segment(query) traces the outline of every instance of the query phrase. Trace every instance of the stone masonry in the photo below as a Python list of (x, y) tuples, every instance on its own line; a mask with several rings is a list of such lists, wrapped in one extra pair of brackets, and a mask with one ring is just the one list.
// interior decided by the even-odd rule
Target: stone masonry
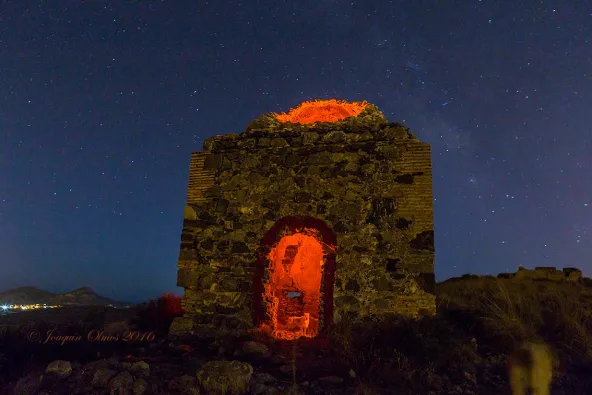
[(182, 230), (177, 284), (186, 290), (182, 301), (184, 316), (173, 323), (171, 332), (195, 333), (200, 329), (218, 332), (247, 330), (265, 322), (265, 308), (261, 299), (262, 285), (267, 279), (267, 253), (283, 235), (296, 232), (302, 226), (317, 229), (322, 242), (336, 247), (327, 249), (322, 284), (322, 331), (348, 312), (361, 316), (392, 313), (415, 317), (435, 314), (434, 246), (432, 180), (430, 145), (419, 140), (400, 124), (388, 122), (375, 106), (369, 105), (359, 115), (335, 122), (318, 122), (313, 124), (281, 123), (274, 114), (266, 114), (249, 124), (245, 132), (238, 134), (218, 135), (204, 141), (202, 152), (192, 153), (187, 200)]
[(563, 270), (559, 270), (554, 267), (537, 267), (533, 270), (526, 269), (523, 267), (519, 267), (518, 271), (511, 277), (518, 279), (531, 279), (557, 281), (565, 281), (580, 282), (583, 277), (582, 275), (582, 271), (576, 268), (564, 268)]
[(445, 282), (473, 279), (474, 280), (492, 278), (496, 277), (499, 279), (532, 280), (539, 280), (557, 282), (579, 283), (581, 284), (588, 285), (592, 283), (591, 279), (587, 277), (583, 277), (583, 273), (579, 268), (567, 267), (560, 270), (555, 267), (536, 267), (533, 269), (527, 269), (519, 265), (518, 271), (514, 273), (504, 272), (505, 273), (500, 273), (496, 276), (488, 275), (465, 274), (460, 277), (454, 277), (446, 280)]

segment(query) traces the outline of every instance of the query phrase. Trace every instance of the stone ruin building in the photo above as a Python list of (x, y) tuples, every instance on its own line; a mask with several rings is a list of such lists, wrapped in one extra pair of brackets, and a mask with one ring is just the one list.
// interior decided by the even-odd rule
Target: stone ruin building
[(178, 265), (178, 285), (186, 289), (182, 301), (184, 315), (173, 322), (170, 333), (238, 333), (251, 329), (267, 330), (274, 338), (289, 339), (315, 336), (346, 315), (358, 316), (392, 314), (416, 317), (435, 314), (434, 246), (432, 180), (430, 145), (419, 140), (400, 124), (388, 122), (376, 107), (368, 103), (325, 100), (305, 103), (285, 114), (268, 113), (251, 122), (243, 133), (220, 135), (205, 140), (202, 151), (192, 154)]

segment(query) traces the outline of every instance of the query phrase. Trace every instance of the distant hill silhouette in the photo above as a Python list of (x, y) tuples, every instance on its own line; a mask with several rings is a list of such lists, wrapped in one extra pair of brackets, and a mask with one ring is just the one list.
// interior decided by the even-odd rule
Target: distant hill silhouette
[(0, 293), (0, 304), (36, 304), (85, 306), (84, 305), (111, 305), (118, 307), (130, 306), (134, 304), (114, 300), (98, 295), (91, 287), (82, 287), (66, 293), (60, 294), (54, 293), (32, 286), (25, 286), (16, 288)]

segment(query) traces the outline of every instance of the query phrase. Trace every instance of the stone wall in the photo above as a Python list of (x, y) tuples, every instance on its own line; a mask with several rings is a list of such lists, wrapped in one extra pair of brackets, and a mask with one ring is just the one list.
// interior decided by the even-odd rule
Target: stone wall
[[(575, 268), (565, 268), (561, 271), (555, 267), (535, 267), (535, 269), (526, 269), (520, 265), (516, 273), (501, 273), (497, 275), (497, 278), (508, 279), (515, 279), (519, 280), (523, 279), (536, 280), (543, 280), (561, 282), (575, 282), (587, 285), (591, 282), (589, 278), (583, 277), (582, 270)], [(488, 275), (483, 276), (479, 275), (465, 274), (463, 276), (449, 279), (445, 281), (455, 281), (467, 279), (494, 278), (494, 276)]]
[(580, 282), (583, 276), (581, 270), (574, 268), (564, 268), (563, 270), (559, 270), (554, 267), (537, 267), (533, 270), (526, 269), (522, 267), (519, 267), (518, 271), (512, 276), (517, 279), (532, 279), (556, 281), (567, 281)]
[(431, 158), (429, 145), (417, 139), (403, 125), (387, 122), (375, 106), (370, 106), (358, 116), (337, 122), (308, 125), (281, 123), (269, 113), (251, 123), (245, 132), (214, 137), (205, 141), (202, 152), (192, 154), (189, 184), (178, 266), (178, 285), (186, 288), (183, 299), (184, 317), (175, 322), (171, 331), (190, 331), (194, 328), (212, 328), (241, 331), (255, 326), (254, 311), (257, 298), (257, 274), (266, 264), (264, 256), (270, 249), (262, 241), (267, 232), (281, 220), (294, 217), (311, 224), (320, 220), (335, 235), (337, 247), (334, 253), (333, 295), (325, 296), (333, 309), (330, 319), (339, 320), (343, 313), (351, 311), (359, 315), (394, 313), (415, 317), (435, 313), (434, 247)]

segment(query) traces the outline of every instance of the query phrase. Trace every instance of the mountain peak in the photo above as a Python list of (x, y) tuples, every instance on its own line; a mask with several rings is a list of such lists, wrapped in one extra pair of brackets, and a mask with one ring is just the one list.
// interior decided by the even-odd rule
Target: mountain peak
[(76, 294), (95, 294), (94, 290), (90, 287), (86, 286), (83, 286), (72, 291), (69, 293)]
[(0, 293), (0, 304), (4, 303), (13, 304), (29, 304), (44, 303), (50, 305), (62, 305), (60, 306), (73, 305), (85, 306), (94, 305), (129, 305), (129, 303), (119, 302), (98, 294), (90, 287), (84, 286), (67, 293), (57, 294), (34, 287), (22, 287)]

